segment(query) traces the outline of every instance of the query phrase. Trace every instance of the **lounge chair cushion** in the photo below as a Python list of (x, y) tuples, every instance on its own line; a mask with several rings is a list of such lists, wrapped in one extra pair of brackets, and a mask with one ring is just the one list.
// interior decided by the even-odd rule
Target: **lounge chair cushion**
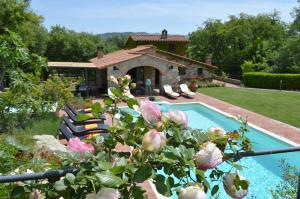
[(179, 97), (181, 95), (173, 91), (171, 86), (169, 85), (164, 85), (164, 89), (165, 93), (175, 97)]
[(190, 96), (194, 96), (196, 94), (194, 92), (190, 91), (187, 85), (185, 84), (180, 84), (180, 90), (184, 93)]

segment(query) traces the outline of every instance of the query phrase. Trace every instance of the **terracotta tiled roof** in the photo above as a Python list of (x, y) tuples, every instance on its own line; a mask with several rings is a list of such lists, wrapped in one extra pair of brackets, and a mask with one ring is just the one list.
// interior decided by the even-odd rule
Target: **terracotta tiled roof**
[(96, 57), (89, 60), (99, 69), (106, 68), (115, 64), (132, 59), (143, 55), (144, 53), (143, 51), (154, 47), (152, 46), (138, 46), (138, 47), (128, 50), (121, 50), (113, 52), (103, 56), (103, 57), (99, 59)]
[(176, 57), (176, 58), (185, 60), (191, 62), (198, 64), (199, 64), (208, 68), (212, 68), (216, 69), (219, 67), (212, 65), (202, 62), (189, 58), (176, 54), (169, 52), (157, 49), (156, 50), (157, 52), (165, 54), (171, 56)]
[(142, 34), (144, 35), (130, 35), (131, 39), (135, 41), (147, 41), (151, 42), (155, 41), (166, 42), (188, 42), (188, 39), (183, 35), (167, 35), (167, 37), (165, 38), (161, 38), (161, 35), (157, 34), (158, 35), (148, 35)]

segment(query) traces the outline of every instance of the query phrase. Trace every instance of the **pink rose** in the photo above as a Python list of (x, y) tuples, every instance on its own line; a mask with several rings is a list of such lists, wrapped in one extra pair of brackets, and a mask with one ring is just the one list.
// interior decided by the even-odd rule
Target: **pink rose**
[(72, 138), (70, 139), (68, 144), (67, 147), (68, 150), (74, 152), (79, 152), (82, 156), (84, 151), (89, 151), (91, 153), (95, 152), (93, 151), (95, 150), (93, 145), (89, 144), (86, 143), (81, 141), (77, 136), (76, 138)]
[(160, 122), (161, 117), (161, 113), (158, 107), (152, 102), (148, 100), (142, 100), (140, 103), (140, 108), (142, 116), (146, 122), (148, 122), (150, 124), (156, 124), (159, 120)]
[(177, 124), (181, 124), (182, 125), (186, 128), (188, 127), (188, 118), (185, 112), (178, 110), (169, 110), (169, 112), (167, 114), (170, 120)]
[(221, 152), (214, 143), (210, 142), (207, 142), (203, 144), (202, 149), (198, 152), (196, 153), (195, 158), (195, 163), (197, 168), (203, 170), (210, 169), (214, 168), (221, 163), (222, 163), (222, 160), (223, 156)]
[(145, 151), (154, 152), (152, 151), (157, 151), (163, 148), (166, 144), (166, 137), (165, 133), (156, 131), (157, 130), (153, 129), (149, 131), (144, 135), (142, 142), (142, 146)]

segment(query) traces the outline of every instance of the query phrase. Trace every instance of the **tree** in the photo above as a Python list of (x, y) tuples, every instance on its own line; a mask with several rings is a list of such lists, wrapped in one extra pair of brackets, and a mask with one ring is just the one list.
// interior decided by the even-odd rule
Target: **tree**
[(2, 82), (6, 73), (10, 72), (17, 68), (21, 69), (25, 72), (32, 72), (38, 76), (42, 71), (42, 70), (46, 68), (46, 60), (36, 54), (29, 52), (19, 35), (15, 33), (7, 30), (4, 34), (0, 35), (0, 86)]
[(207, 20), (204, 24), (204, 26), (199, 28), (198, 30), (190, 34), (189, 54), (192, 58), (203, 61), (208, 54), (213, 54), (213, 63), (218, 66), (223, 70), (232, 75), (241, 77), (241, 72), (240, 65), (246, 60), (251, 61), (255, 63), (259, 63), (263, 62), (273, 64), (274, 60), (274, 53), (282, 44), (286, 37), (286, 26), (280, 19), (279, 14), (277, 12), (270, 14), (262, 14), (255, 16), (244, 14), (243, 13), (238, 16), (230, 16), (228, 21), (223, 23), (219, 20)]
[(288, 73), (300, 73), (300, 35), (295, 35), (297, 36), (290, 37), (285, 43), (282, 48), (279, 49), (276, 59), (276, 65), (278, 66), (275, 71), (275, 72)]
[(101, 45), (101, 39), (94, 35), (87, 33), (76, 33), (75, 31), (69, 30), (64, 27), (59, 26), (51, 27), (51, 31), (49, 33), (49, 40), (47, 48), (45, 55), (49, 60), (54, 61), (87, 61), (92, 58), (96, 56), (97, 51), (97, 47)]
[(125, 45), (126, 39), (127, 41), (127, 36), (123, 35), (115, 35), (117, 36), (112, 36), (107, 38), (103, 40), (102, 44), (104, 52), (104, 53), (108, 53), (121, 49), (123, 49)]
[(30, 1), (26, 0), (1, 0), (0, 3), (0, 34), (5, 33), (5, 30), (8, 29), (11, 31), (19, 33), (27, 47), (28, 47), (30, 51), (41, 55), (43, 54), (46, 48), (47, 44), (47, 31), (42, 25), (43, 17), (37, 14), (31, 10), (30, 5)]
[[(296, 34), (300, 34), (300, 4), (298, 7), (294, 8), (291, 14), (294, 19), (295, 20), (291, 23), (290, 30), (291, 34), (295, 35)], [(299, 0), (298, 0), (299, 4), (300, 2)]]

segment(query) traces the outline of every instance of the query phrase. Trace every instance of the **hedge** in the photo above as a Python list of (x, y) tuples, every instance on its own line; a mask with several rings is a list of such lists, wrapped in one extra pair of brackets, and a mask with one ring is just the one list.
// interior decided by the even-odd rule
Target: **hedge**
[(250, 87), (261, 88), (276, 89), (280, 89), (280, 80), (282, 80), (282, 89), (300, 89), (300, 74), (277, 74), (273, 73), (257, 72), (248, 72), (243, 74), (243, 82), (245, 86)]

